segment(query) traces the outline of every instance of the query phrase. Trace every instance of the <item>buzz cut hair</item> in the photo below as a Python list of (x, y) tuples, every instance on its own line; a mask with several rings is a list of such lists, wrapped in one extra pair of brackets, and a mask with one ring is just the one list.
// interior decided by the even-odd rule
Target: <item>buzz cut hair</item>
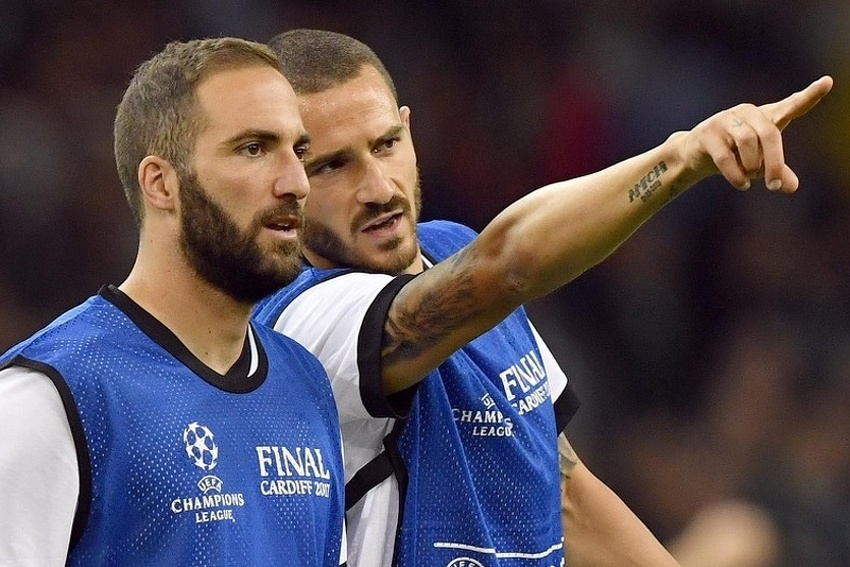
[(364, 66), (371, 66), (381, 75), (397, 104), (398, 98), (393, 80), (381, 60), (371, 48), (359, 40), (341, 33), (325, 30), (301, 28), (286, 31), (275, 36), (267, 44), (278, 57), (283, 71), (298, 96), (319, 93), (347, 82), (357, 77), (362, 71)]

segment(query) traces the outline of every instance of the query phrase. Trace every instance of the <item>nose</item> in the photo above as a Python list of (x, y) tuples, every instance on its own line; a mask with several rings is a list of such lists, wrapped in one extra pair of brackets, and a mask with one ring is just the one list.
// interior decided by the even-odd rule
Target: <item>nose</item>
[(357, 191), (357, 198), (360, 203), (370, 203), (385, 204), (395, 195), (395, 186), (380, 164), (376, 161), (372, 160), (367, 162), (364, 167), (364, 173)]
[(291, 155), (287, 154), (282, 160), (280, 171), (274, 182), (274, 193), (276, 197), (282, 197), (286, 195), (294, 195), (298, 200), (302, 200), (307, 196), (310, 187), (303, 163), (293, 152)]

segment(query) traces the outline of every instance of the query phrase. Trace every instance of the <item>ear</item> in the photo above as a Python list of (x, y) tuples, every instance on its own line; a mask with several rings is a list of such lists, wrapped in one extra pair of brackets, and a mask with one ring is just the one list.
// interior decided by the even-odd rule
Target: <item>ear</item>
[(138, 180), (142, 193), (145, 207), (161, 210), (176, 210), (178, 182), (176, 172), (171, 164), (166, 160), (157, 156), (147, 156), (140, 163), (138, 170)]
[(401, 106), (399, 109), (399, 114), (402, 122), (406, 129), (410, 132), (410, 115), (411, 111), (408, 106)]

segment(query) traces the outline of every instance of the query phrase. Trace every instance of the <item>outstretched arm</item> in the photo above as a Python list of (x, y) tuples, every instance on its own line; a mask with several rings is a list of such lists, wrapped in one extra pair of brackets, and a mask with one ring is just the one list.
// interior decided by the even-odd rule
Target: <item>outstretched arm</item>
[(751, 180), (764, 177), (769, 189), (792, 193), (800, 185), (797, 176), (785, 162), (781, 131), (793, 120), (809, 112), (832, 88), (832, 78), (824, 77), (779, 102), (758, 106), (742, 104), (715, 114), (688, 131), (674, 133), (658, 147), (593, 174), (545, 186), (516, 201), (496, 217), (469, 246), (415, 278), (399, 292), (389, 310), (384, 332), (382, 377), (386, 393), (394, 393), (413, 385), (460, 347), (491, 328), (519, 305), (555, 290), (605, 258), (647, 220), (681, 192), (708, 176), (720, 174), (738, 189), (749, 189)]
[(564, 529), (567, 564), (573, 567), (593, 566), (598, 567), (677, 567), (678, 563), (649, 530), (614, 492), (592, 473), (579, 459), (563, 434), (559, 438), (559, 453), (561, 476), (562, 521)]

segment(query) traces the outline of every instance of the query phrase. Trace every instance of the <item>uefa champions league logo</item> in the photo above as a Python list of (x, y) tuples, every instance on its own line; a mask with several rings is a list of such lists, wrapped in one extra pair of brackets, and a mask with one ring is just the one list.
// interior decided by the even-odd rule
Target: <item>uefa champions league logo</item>
[(472, 558), (466, 557), (459, 557), (452, 560), (446, 567), (483, 567), (483, 564), (476, 560)]
[[(223, 492), (223, 480), (212, 474), (205, 474), (197, 481), (196, 485), (203, 495), (188, 495), (184, 492), (171, 500), (170, 507), (172, 514), (179, 515), (184, 513), (193, 516), (196, 524), (224, 521), (236, 522), (235, 509), (245, 506), (245, 495), (240, 492)], [(186, 453), (193, 465), (206, 472), (210, 471), (217, 466), (219, 453), (213, 432), (206, 426), (195, 421), (186, 426), (182, 433), (182, 439)]]
[(183, 431), (183, 437), (186, 453), (196, 466), (205, 471), (209, 471), (215, 468), (218, 458), (218, 448), (215, 442), (213, 433), (209, 428), (196, 422), (192, 422)]

